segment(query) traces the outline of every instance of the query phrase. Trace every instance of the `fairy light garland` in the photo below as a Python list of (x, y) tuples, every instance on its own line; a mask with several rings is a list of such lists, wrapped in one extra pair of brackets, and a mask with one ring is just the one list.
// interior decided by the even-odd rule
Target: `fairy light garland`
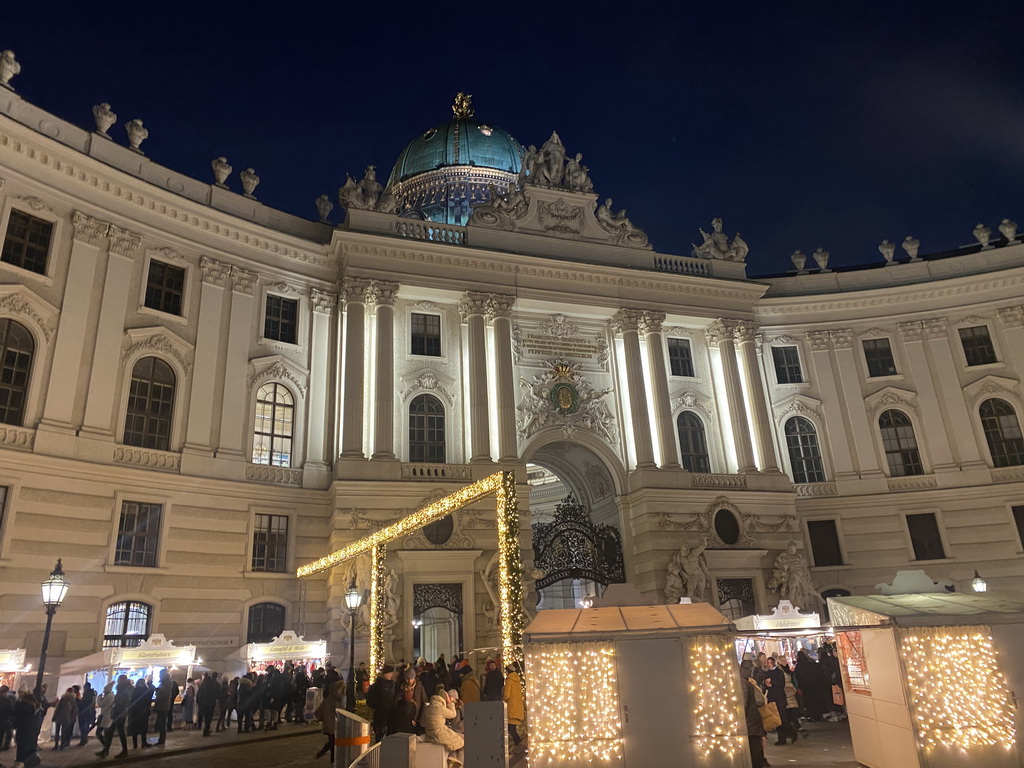
[(614, 649), (610, 642), (532, 646), (526, 652), (528, 711), (531, 745), (528, 756), (530, 766), (576, 762), (605, 761), (622, 758), (622, 735)]
[(747, 740), (740, 726), (740, 701), (736, 687), (734, 646), (729, 638), (721, 636), (696, 636), (689, 641), (690, 689), (693, 695), (694, 707), (694, 728), (695, 744), (705, 758), (716, 752), (732, 757), (746, 749)]
[(1011, 751), (1015, 745), (1014, 711), (1006, 679), (1000, 671), (991, 631), (987, 626), (917, 628), (899, 631), (900, 645), (905, 665), (912, 712), (917, 728), (919, 743), (927, 751), (942, 747), (964, 749), (1000, 745)]
[(386, 545), (381, 544), (373, 547), (371, 551), (370, 623), (370, 669), (377, 671), (383, 664), (385, 657), (383, 630), (383, 582), (385, 577)]

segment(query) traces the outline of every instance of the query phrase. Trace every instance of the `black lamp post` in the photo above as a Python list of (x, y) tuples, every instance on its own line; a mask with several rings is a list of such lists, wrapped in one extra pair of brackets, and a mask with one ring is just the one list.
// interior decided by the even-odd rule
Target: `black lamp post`
[(41, 649), (35, 689), (34, 692), (37, 699), (42, 700), (42, 690), (47, 653), (53, 617), (68, 591), (69, 584), (65, 581), (61, 558), (58, 560), (55, 567), (47, 580), (41, 584), (42, 599), (46, 611), (47, 619)]
[(355, 643), (355, 622), (357, 612), (363, 601), (363, 593), (358, 591), (354, 577), (345, 595), (345, 602), (350, 614), (350, 662), (347, 680), (346, 695), (347, 711), (352, 712), (356, 711), (354, 665), (355, 655), (354, 651)]

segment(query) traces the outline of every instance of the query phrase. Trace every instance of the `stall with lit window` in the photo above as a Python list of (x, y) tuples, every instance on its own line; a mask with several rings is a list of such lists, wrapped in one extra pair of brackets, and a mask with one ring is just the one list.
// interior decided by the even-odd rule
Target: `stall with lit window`
[(233, 656), (245, 662), (245, 672), (263, 673), (269, 665), (281, 669), (286, 663), (296, 667), (302, 665), (309, 673), (324, 665), (328, 657), (327, 649), (325, 640), (308, 641), (292, 631), (284, 631), (270, 642), (264, 643), (248, 643)]
[(12, 650), (0, 650), (0, 686), (6, 685), (12, 693), (19, 690), (22, 676), (29, 673), (31, 666), (25, 663), (26, 649), (14, 649)]
[(784, 657), (794, 660), (798, 651), (805, 650), (813, 656), (817, 654), (818, 647), (830, 637), (831, 630), (820, 625), (820, 616), (815, 612), (803, 612), (787, 600), (782, 600), (771, 614), (745, 616), (735, 621), (736, 631), (736, 658), (741, 660), (746, 652), (755, 655), (762, 652), (775, 658)]
[(842, 670), (855, 759), (868, 768), (1020, 768), (1024, 763), (1017, 734), (1024, 723), (1016, 702), (1024, 693), (1024, 660), (1020, 651), (1024, 628), (1024, 595), (1004, 593), (934, 593), (828, 598)]
[(177, 646), (161, 634), (153, 633), (148, 639), (140, 641), (136, 647), (121, 647), (107, 648), (85, 657), (61, 664), (58, 691), (63, 692), (67, 687), (87, 681), (97, 690), (101, 690), (108, 681), (115, 680), (123, 673), (133, 682), (140, 678), (147, 678), (158, 682), (161, 670), (168, 669), (176, 679), (183, 680), (192, 676), (194, 668), (202, 661), (197, 658), (195, 645)]

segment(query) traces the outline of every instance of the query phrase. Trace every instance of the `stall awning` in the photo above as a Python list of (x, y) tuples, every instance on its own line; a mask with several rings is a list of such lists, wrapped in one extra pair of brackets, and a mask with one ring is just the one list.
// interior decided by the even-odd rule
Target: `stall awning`
[(25, 671), (26, 649), (13, 649), (11, 650), (0, 650), (0, 672), (6, 673), (13, 672), (21, 672)]
[(1008, 592), (989, 592), (982, 594), (956, 593), (933, 593), (921, 594), (830, 597), (828, 601), (832, 623), (835, 628), (893, 625), (906, 627), (919, 626), (949, 626), (983, 624), (1024, 623), (1024, 594)]
[(196, 664), (196, 646), (176, 646), (162, 635), (154, 634), (134, 648), (108, 648), (81, 658), (67, 662), (61, 665), (60, 675), (83, 675), (96, 670), (111, 668), (135, 669), (153, 666), (169, 667), (174, 666), (185, 667)]
[(228, 658), (251, 662), (288, 661), (303, 659), (324, 659), (328, 656), (326, 640), (308, 641), (291, 631), (285, 631), (271, 642), (267, 643), (250, 643), (243, 646)]
[(528, 640), (541, 641), (556, 636), (604, 636), (628, 633), (695, 633), (701, 631), (721, 631), (729, 628), (730, 621), (708, 603), (673, 605), (605, 607), (586, 609), (556, 609), (540, 611), (525, 631)]

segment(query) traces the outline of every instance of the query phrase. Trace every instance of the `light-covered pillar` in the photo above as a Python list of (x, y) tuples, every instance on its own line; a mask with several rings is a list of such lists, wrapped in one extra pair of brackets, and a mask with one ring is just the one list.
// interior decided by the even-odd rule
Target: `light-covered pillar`
[(489, 421), (487, 391), (486, 318), (489, 302), (489, 295), (483, 293), (467, 292), (460, 303), (459, 308), (463, 321), (467, 323), (468, 329), (469, 408), (470, 430), (470, 461), (474, 463), (491, 462), (489, 439)]
[(245, 429), (247, 422), (248, 397), (242, 396), (248, 371), (250, 342), (252, 337), (254, 318), (254, 294), (259, 278), (259, 274), (233, 266), (230, 271), (231, 293), (227, 347), (225, 351), (225, 384), (222, 403), (220, 438), (217, 453), (218, 457), (242, 459), (246, 442)]
[(230, 280), (230, 267), (207, 257), (202, 257), (200, 264), (202, 275), (202, 282), (195, 354), (195, 363), (190, 397), (189, 416), (184, 451), (189, 452), (212, 453), (214, 442), (213, 427), (214, 405), (217, 383), (218, 365), (221, 355), (221, 331), (226, 289)]
[[(877, 424), (872, 424), (868, 415), (861, 384), (862, 375), (858, 369), (852, 331), (848, 329), (830, 331), (830, 336), (834, 350), (836, 371), (835, 384), (836, 388), (841, 394), (845, 411), (848, 415), (848, 433), (853, 446), (854, 465), (861, 478), (881, 477), (882, 473), (876, 448), (876, 434)], [(829, 438), (835, 446), (841, 439), (833, 431)]]
[(836, 378), (833, 371), (831, 348), (831, 331), (814, 331), (807, 334), (812, 372), (812, 381), (816, 382), (822, 401), (823, 416), (828, 433), (828, 440), (834, 465), (836, 478), (842, 479), (856, 476), (856, 471), (848, 437), (850, 432), (844, 420)]
[(327, 465), (327, 438), (326, 427), (331, 421), (331, 410), (327, 403), (327, 396), (331, 383), (331, 374), (334, 359), (332, 339), (333, 318), (337, 305), (337, 295), (313, 288), (310, 295), (312, 314), (310, 369), (308, 391), (305, 466), (318, 469)]
[(734, 334), (737, 323), (733, 320), (718, 319), (704, 330), (709, 346), (718, 347), (723, 375), (723, 381), (729, 413), (739, 473), (748, 473), (755, 472), (756, 468), (748, 425), (747, 413), (736, 354)]
[(765, 394), (756, 341), (758, 326), (754, 323), (740, 320), (735, 327), (734, 336), (742, 360), (747, 394), (750, 400), (752, 421), (761, 471), (769, 473), (780, 473), (780, 469), (773, 436), (773, 428)]
[[(917, 436), (923, 443), (926, 438), (929, 452), (933, 458), (935, 470), (951, 469), (956, 466), (945, 425), (942, 408), (931, 372), (923, 338), (924, 330), (921, 321), (899, 323), (897, 327), (902, 338), (908, 365), (908, 371), (912, 372), (917, 390), (923, 423), (929, 431), (927, 437)], [(870, 426), (874, 429), (878, 429), (877, 421)]]
[(651, 379), (651, 396), (654, 413), (662, 467), (680, 467), (680, 456), (672, 416), (668, 385), (668, 373), (665, 357), (665, 343), (663, 335), (663, 326), (666, 316), (663, 312), (645, 311), (639, 323), (639, 330), (644, 336), (646, 342), (649, 372)]
[(518, 460), (518, 447), (516, 427), (515, 396), (512, 342), (512, 309), (515, 300), (514, 296), (492, 294), (488, 303), (488, 314), (493, 327), (495, 366), (495, 384), (497, 400), (497, 417), (499, 462), (510, 462)]
[(394, 370), (394, 305), (399, 285), (396, 283), (373, 281), (367, 295), (374, 300), (376, 320), (376, 362), (375, 395), (374, 446), (372, 459), (392, 460), (396, 458), (394, 451), (394, 403), (395, 393)]
[(625, 358), (626, 380), (630, 406), (630, 412), (636, 459), (638, 468), (650, 468), (657, 467), (654, 460), (650, 420), (647, 405), (647, 397), (639, 338), (639, 326), (644, 314), (642, 310), (625, 308), (618, 311), (612, 318), (612, 328), (622, 339)]
[(365, 458), (363, 451), (364, 401), (366, 293), (371, 281), (363, 279), (350, 278), (343, 281), (342, 288), (345, 300), (346, 314), (344, 355), (345, 363), (343, 391), (342, 457)]
[(937, 383), (941, 407), (945, 417), (944, 423), (956, 463), (962, 467), (981, 467), (985, 464), (973, 427), (972, 418), (967, 408), (960, 382), (958, 364), (954, 358), (948, 324), (946, 318), (936, 318), (923, 321), (922, 325), (928, 340), (928, 350), (933, 372), (933, 378)]

